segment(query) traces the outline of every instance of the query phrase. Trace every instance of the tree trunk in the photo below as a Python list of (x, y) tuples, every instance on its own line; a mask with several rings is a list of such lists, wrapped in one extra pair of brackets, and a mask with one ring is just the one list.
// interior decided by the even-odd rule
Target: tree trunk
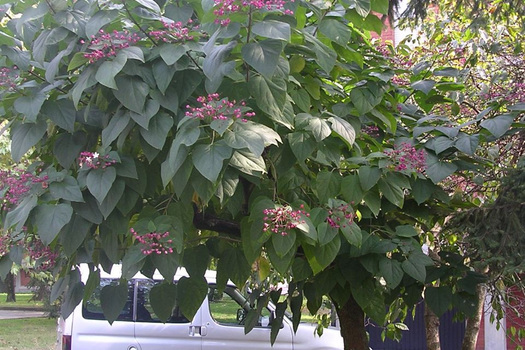
[(6, 302), (16, 302), (15, 285), (15, 276), (10, 272), (6, 275), (5, 281), (6, 291), (7, 295)]
[(481, 284), (477, 285), (478, 306), (475, 315), (471, 317), (467, 318), (466, 328), (465, 333), (462, 344), (462, 350), (475, 350), (480, 329), (481, 322), (484, 312), (484, 304), (487, 292), (485, 285)]
[(438, 316), (425, 304), (425, 315), (424, 313), (425, 324), (426, 338), (427, 350), (441, 350), (440, 343), (439, 335), (439, 331), (440, 321)]
[(344, 305), (339, 305), (335, 303), (336, 309), (340, 324), (340, 329), (344, 342), (344, 350), (367, 350), (369, 349), (367, 336), (365, 326), (365, 316), (363, 311), (351, 295), (349, 299)]

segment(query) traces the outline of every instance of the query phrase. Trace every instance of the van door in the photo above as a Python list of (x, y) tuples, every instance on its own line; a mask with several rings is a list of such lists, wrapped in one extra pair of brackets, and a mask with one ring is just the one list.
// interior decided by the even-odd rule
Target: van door
[(253, 350), (265, 349), (272, 350), (292, 350), (293, 346), (292, 329), (290, 325), (284, 322), (273, 347), (270, 342), (270, 326), (256, 326), (252, 331), (245, 335), (243, 322), (238, 322), (238, 310), (247, 307), (247, 301), (237, 289), (232, 287), (227, 287), (223, 293), (218, 293), (218, 291), (211, 285), (207, 302), (201, 307), (202, 321), (201, 331), (202, 339), (202, 350), (244, 350), (248, 349)]
[(138, 282), (135, 300), (136, 307), (135, 316), (135, 338), (139, 345), (141, 350), (160, 350), (173, 349), (196, 350), (201, 350), (201, 337), (199, 333), (200, 317), (200, 310), (191, 322), (181, 314), (177, 304), (172, 311), (172, 315), (166, 323), (162, 323), (155, 314), (150, 303), (149, 294), (152, 287), (156, 284), (161, 282), (150, 280), (139, 280)]
[(100, 282), (100, 286), (96, 288), (91, 296), (85, 303), (78, 306), (73, 315), (71, 341), (73, 350), (126, 350), (138, 347), (134, 337), (133, 306), (133, 296), (134, 290), (132, 281), (128, 281), (128, 299), (123, 310), (114, 323), (110, 325), (103, 315), (100, 299), (100, 294), (103, 287), (107, 285), (117, 285), (120, 281), (117, 279), (102, 278)]

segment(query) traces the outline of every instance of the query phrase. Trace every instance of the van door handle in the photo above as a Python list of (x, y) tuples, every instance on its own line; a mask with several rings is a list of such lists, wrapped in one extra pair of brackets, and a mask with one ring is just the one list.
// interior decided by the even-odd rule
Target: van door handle
[(201, 336), (206, 336), (207, 334), (207, 328), (206, 326), (203, 326), (199, 327), (199, 332)]
[(202, 326), (189, 326), (189, 336), (195, 336), (199, 335), (201, 336), (205, 336), (207, 333), (206, 327)]

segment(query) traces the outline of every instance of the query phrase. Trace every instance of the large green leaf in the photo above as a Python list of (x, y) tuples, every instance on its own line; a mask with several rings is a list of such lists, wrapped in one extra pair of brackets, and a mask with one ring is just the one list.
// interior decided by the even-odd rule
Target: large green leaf
[(246, 258), (242, 249), (235, 247), (230, 247), (223, 252), (220, 257), (217, 266), (217, 282), (220, 287), (224, 287), (228, 279), (234, 282), (238, 286), (243, 286), (250, 275), (251, 270), (251, 266), (246, 259)]
[(454, 144), (455, 147), (460, 151), (472, 156), (475, 152), (479, 144), (480, 139), (479, 138), (479, 134), (471, 135), (461, 132), (460, 134), (459, 132), (457, 139)]
[(426, 275), (426, 266), (429, 265), (428, 257), (422, 253), (411, 253), (405, 261), (402, 262), (402, 268), (407, 274), (421, 283), (425, 283)]
[(35, 123), (27, 123), (15, 125), (12, 129), (11, 138), (12, 139), (11, 146), (11, 154), (15, 162), (19, 162), (24, 155), (28, 150), (39, 142), (43, 137), (46, 132), (47, 128), (47, 124), (40, 120)]
[(104, 61), (98, 69), (95, 76), (96, 80), (103, 85), (112, 89), (118, 89), (117, 85), (115, 81), (115, 77), (123, 68), (127, 61), (127, 57), (119, 52), (116, 57), (112, 60)]
[(376, 88), (364, 86), (362, 87), (358, 87), (353, 89), (350, 94), (351, 99), (358, 112), (363, 115), (371, 111), (382, 101), (383, 94)]
[(223, 142), (219, 141), (209, 145), (197, 145), (194, 149), (192, 155), (193, 163), (196, 169), (207, 179), (212, 182), (216, 181), (223, 167), (224, 160), (229, 159), (232, 154), (232, 148)]
[(149, 124), (148, 129), (141, 128), (140, 133), (146, 142), (155, 148), (161, 150), (166, 140), (168, 134), (174, 123), (173, 118), (169, 114), (165, 113), (160, 113), (151, 118)]
[(349, 27), (340, 21), (330, 17), (328, 17), (323, 19), (319, 25), (319, 31), (324, 34), (328, 38), (342, 46), (348, 45), (351, 35), (351, 31)]
[(23, 115), (26, 120), (30, 122), (36, 122), (39, 113), (43, 104), (46, 99), (46, 95), (40, 91), (33, 94), (24, 95), (16, 99), (14, 103), (15, 110), (19, 113)]
[(450, 175), (454, 173), (457, 169), (456, 165), (445, 160), (440, 159), (436, 156), (432, 154), (428, 153), (427, 156), (427, 161), (426, 174), (434, 183), (438, 183), (443, 180)]
[(161, 60), (157, 60), (153, 65), (152, 69), (155, 80), (160, 91), (165, 94), (167, 89), (171, 83), (173, 79), (174, 75), (176, 71), (176, 68), (170, 66)]
[(87, 140), (86, 135), (83, 131), (78, 131), (72, 134), (64, 133), (59, 135), (56, 139), (53, 146), (53, 153), (57, 159), (59, 164), (67, 170), (76, 159), (80, 153), (85, 147), (85, 144)]
[(390, 289), (394, 289), (400, 284), (404, 274), (403, 270), (399, 261), (385, 257), (382, 257), (379, 263), (379, 268), (381, 273), (387, 284)]
[(441, 316), (451, 307), (453, 299), (453, 295), (451, 287), (447, 286), (441, 286), (437, 287), (427, 287), (425, 290), (425, 302), (439, 318)]
[(115, 78), (117, 89), (112, 92), (118, 100), (128, 109), (139, 114), (143, 112), (145, 106), (146, 98), (149, 92), (149, 86), (141, 79), (135, 76), (129, 76), (119, 76)]
[(8, 255), (5, 255), (0, 257), (0, 280), (4, 281), (8, 273), (10, 273), (13, 265), (13, 261), (10, 259)]
[(241, 51), (243, 60), (264, 76), (271, 78), (277, 67), (280, 55), (283, 49), (283, 43), (281, 40), (267, 39), (262, 41), (249, 43), (243, 46)]
[(253, 153), (240, 151), (234, 151), (229, 163), (232, 166), (247, 174), (254, 175), (258, 175), (262, 174), (266, 172), (266, 164), (262, 156), (256, 157)]
[(86, 38), (90, 38), (98, 33), (101, 28), (113, 20), (118, 17), (118, 10), (100, 10), (93, 15), (87, 22), (85, 26)]
[(346, 224), (341, 225), (340, 229), (343, 234), (343, 235), (348, 242), (352, 245), (356, 247), (360, 247), (362, 243), (363, 238), (362, 235), (362, 231), (360, 227), (354, 222), (349, 223), (351, 224), (345, 225)]
[(388, 199), (391, 203), (402, 209), (404, 202), (404, 189), (397, 184), (391, 181), (387, 178), (388, 179), (379, 179), (379, 189), (383, 196)]
[(188, 150), (186, 146), (180, 143), (180, 141), (176, 138), (173, 142), (165, 162), (162, 163), (161, 168), (161, 174), (163, 186), (166, 186), (173, 178), (177, 173), (186, 160), (188, 155)]
[(294, 230), (290, 230), (287, 234), (281, 234), (280, 232), (272, 234), (271, 241), (277, 255), (281, 258), (287, 255), (290, 251), (295, 245), (296, 239), (296, 233)]
[(44, 103), (41, 110), (42, 113), (47, 116), (56, 124), (60, 127), (69, 132), (73, 132), (74, 130), (75, 117), (76, 113), (75, 107), (72, 101), (68, 99), (63, 99), (61, 100), (51, 101), (49, 100)]
[(90, 65), (85, 69), (82, 72), (71, 91), (72, 98), (75, 106), (79, 106), (78, 105), (82, 97), (83, 92), (88, 88), (96, 84), (97, 82), (95, 78), (96, 70), (95, 66)]
[(86, 237), (92, 225), (92, 223), (86, 220), (79, 215), (74, 214), (68, 224), (63, 227), (59, 234), (59, 239), (62, 246), (66, 254), (71, 255), (75, 253), (82, 243)]
[(102, 131), (101, 137), (103, 146), (108, 147), (115, 140), (116, 140), (132, 121), (129, 113), (118, 113), (111, 118), (108, 124)]
[(112, 213), (123, 194), (125, 189), (125, 183), (122, 179), (118, 179), (114, 181), (104, 200), (100, 204), (99, 209), (103, 216), (107, 219), (110, 214)]
[(315, 275), (316, 274), (324, 270), (328, 265), (332, 263), (339, 252), (341, 245), (341, 240), (337, 235), (333, 240), (324, 245), (320, 246), (313, 246), (306, 244), (302, 245), (309, 264), (313, 271)]
[(272, 117), (281, 115), (286, 101), (286, 82), (281, 79), (270, 80), (262, 76), (255, 76), (250, 79), (249, 84), (250, 91), (253, 95), (259, 108), (270, 116)]
[(172, 281), (175, 274), (180, 265), (180, 255), (176, 252), (168, 254), (152, 254), (151, 259), (155, 267), (163, 277), (166, 281)]
[(41, 240), (45, 245), (49, 245), (53, 241), (60, 231), (70, 220), (73, 213), (72, 206), (62, 203), (57, 205), (49, 204), (40, 204), (35, 210), (34, 223), (37, 228), (37, 232)]
[(125, 282), (121, 281), (118, 285), (107, 285), (103, 287), (100, 293), (100, 301), (101, 305), (105, 318), (111, 324), (117, 319), (121, 312), (123, 310), (128, 298), (128, 288)]
[(268, 38), (282, 40), (286, 42), (290, 40), (291, 33), (291, 29), (289, 24), (285, 22), (273, 20), (264, 20), (266, 21), (257, 22), (253, 24), (252, 28), (252, 32), (257, 35)]
[(363, 190), (366, 191), (370, 190), (372, 187), (376, 185), (379, 180), (381, 176), (381, 172), (379, 168), (367, 166), (362, 166), (359, 170), (359, 182)]
[(177, 297), (177, 286), (172, 283), (162, 283), (156, 285), (151, 288), (150, 293), (150, 300), (151, 306), (156, 315), (160, 320), (162, 322), (166, 322), (171, 316), (172, 310), (175, 305)]
[(357, 174), (352, 174), (344, 177), (341, 183), (341, 194), (344, 200), (348, 203), (358, 203), (362, 201), (363, 195), (363, 191), (360, 184), (359, 175)]
[(210, 261), (210, 256), (209, 251), (206, 245), (201, 244), (187, 249), (185, 251), (183, 262), (186, 269), (190, 276), (196, 276), (194, 277), (204, 276), (207, 268)]
[(333, 198), (337, 196), (340, 192), (341, 186), (341, 177), (338, 172), (322, 171), (317, 176), (315, 183), (315, 187), (320, 203), (326, 203), (329, 198)]
[(482, 121), (480, 125), (484, 128), (488, 130), (494, 137), (499, 138), (503, 136), (509, 129), (511, 125), (514, 121), (514, 116), (510, 114), (503, 114), (491, 119), (486, 119)]
[(28, 217), (32, 210), (37, 205), (38, 199), (36, 195), (28, 195), (17, 205), (15, 209), (8, 212), (5, 219), (4, 224), (4, 228), (6, 229), (10, 228), (16, 224), (16, 230), (20, 231), (25, 224)]
[(168, 66), (170, 66), (174, 64), (185, 54), (187, 49), (182, 45), (166, 44), (160, 48), (160, 55), (161, 57)]
[(436, 83), (434, 80), (428, 79), (424, 79), (426, 80), (420, 80), (412, 83), (411, 86), (414, 89), (422, 92), (427, 95), (433, 88)]
[(296, 157), (299, 162), (303, 162), (305, 160), (311, 155), (314, 150), (316, 146), (315, 140), (313, 140), (307, 132), (296, 132), (288, 134), (288, 141), (293, 153)]
[(103, 202), (112, 186), (116, 178), (116, 171), (115, 167), (106, 167), (105, 169), (99, 168), (90, 170), (88, 174), (86, 183), (88, 188), (92, 195), (96, 198), (99, 203)]
[(217, 45), (208, 51), (202, 66), (203, 71), (208, 79), (207, 84), (207, 89), (210, 93), (216, 91), (222, 82), (224, 76), (230, 73), (235, 66), (235, 62), (232, 61), (228, 62), (224, 62), (230, 53), (237, 45), (237, 41), (231, 41), (224, 45)]
[(316, 57), (316, 61), (319, 65), (326, 73), (330, 73), (335, 65), (337, 59), (337, 55), (334, 50), (323, 43), (318, 39), (309, 33), (303, 32), (304, 36), (308, 43), (310, 43), (312, 48), (315, 53)]
[(75, 202), (83, 202), (84, 200), (77, 181), (74, 177), (68, 175), (60, 182), (52, 182), (49, 186), (49, 190), (52, 196), (57, 199), (62, 199)]
[(355, 137), (356, 133), (352, 125), (345, 120), (337, 116), (333, 116), (328, 119), (331, 125), (333, 132), (343, 139), (349, 148), (351, 148), (355, 141)]
[(183, 277), (178, 281), (177, 288), (177, 298), (178, 304), (182, 313), (187, 319), (192, 320), (196, 313), (199, 309), (208, 292), (208, 285), (206, 281), (203, 277)]
[(264, 138), (261, 134), (251, 130), (239, 127), (234, 131), (226, 131), (224, 138), (227, 145), (234, 149), (240, 149), (238, 150), (246, 149), (250, 150), (256, 157), (260, 157), (264, 150), (265, 145)]

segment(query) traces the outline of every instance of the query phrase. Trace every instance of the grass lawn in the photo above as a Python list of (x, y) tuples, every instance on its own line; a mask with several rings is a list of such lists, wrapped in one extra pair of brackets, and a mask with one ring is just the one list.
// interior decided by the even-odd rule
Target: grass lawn
[(27, 319), (22, 319), (0, 320), (0, 350), (50, 350), (54, 349), (56, 338), (56, 319), (40, 318), (29, 318)]
[(10, 308), (43, 308), (43, 302), (39, 301), (28, 301), (34, 296), (30, 293), (16, 293), (16, 302), (12, 302), (8, 303), (6, 301), (7, 293), (0, 293), (0, 308), (5, 308), (3, 309)]

